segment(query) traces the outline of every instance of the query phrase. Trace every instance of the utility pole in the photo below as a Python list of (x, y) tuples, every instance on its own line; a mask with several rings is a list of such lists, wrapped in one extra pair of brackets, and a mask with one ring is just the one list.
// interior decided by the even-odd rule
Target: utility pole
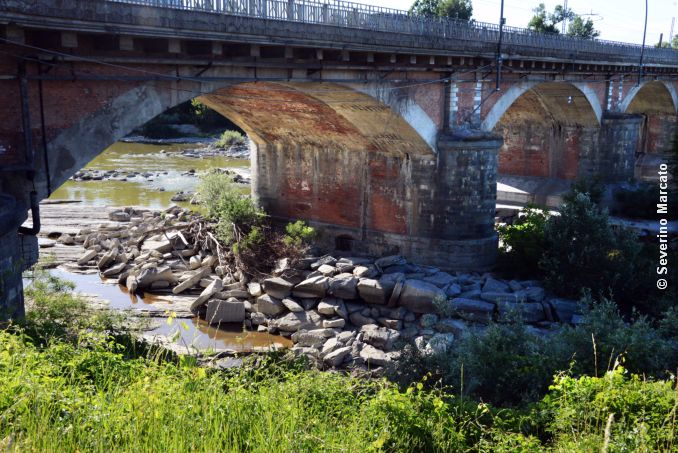
[(645, 0), (645, 17), (644, 26), (643, 41), (641, 49), (639, 65), (638, 78), (637, 86), (640, 85), (643, 73), (643, 61), (644, 51), (646, 39), (647, 24), (648, 12), (648, 0)]
[[(562, 34), (565, 34), (566, 30), (567, 17), (566, 16), (562, 23)], [(563, 9), (564, 13), (568, 12), (567, 11), (568, 0), (564, 0)]]
[(675, 21), (675, 17), (673, 17), (672, 20), (671, 25), (670, 32), (668, 36), (668, 40), (669, 46), (671, 46), (673, 41), (673, 36)]
[(501, 0), (500, 14), (499, 29), (499, 33), (497, 53), (496, 68), (496, 84), (495, 91), (500, 91), (501, 76), (502, 58), (502, 46), (503, 30), (503, 26), (505, 21), (504, 14), (504, 0)]

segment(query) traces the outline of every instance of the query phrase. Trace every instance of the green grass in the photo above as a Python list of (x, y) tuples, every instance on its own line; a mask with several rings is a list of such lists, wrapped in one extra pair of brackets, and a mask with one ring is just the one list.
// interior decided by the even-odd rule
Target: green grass
[[(0, 331), (0, 451), (68, 452), (73, 451), (238, 451), (266, 452), (365, 451), (600, 451), (606, 444), (609, 451), (675, 451), (677, 393), (674, 381), (645, 381), (618, 368), (598, 378), (557, 376), (547, 396), (537, 404), (511, 409), (494, 408), (477, 401), (460, 398), (435, 385), (431, 387), (418, 383), (402, 388), (385, 380), (357, 378), (337, 373), (309, 370), (303, 361), (274, 356), (247, 359), (245, 366), (235, 371), (218, 371), (195, 366), (195, 360), (177, 358), (136, 347), (118, 332), (112, 337), (110, 324), (86, 314), (78, 322), (71, 315), (37, 325), (30, 316), (24, 325)], [(31, 297), (39, 298), (43, 316), (57, 316), (57, 310), (43, 308), (50, 304), (69, 311), (79, 302), (60, 281), (49, 281), (34, 288)], [(610, 413), (613, 419), (605, 435)], [(94, 322), (84, 327), (84, 318)]]

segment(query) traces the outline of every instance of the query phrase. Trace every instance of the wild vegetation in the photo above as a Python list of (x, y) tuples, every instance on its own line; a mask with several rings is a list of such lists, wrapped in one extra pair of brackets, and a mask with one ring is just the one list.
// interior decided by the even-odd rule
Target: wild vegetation
[(249, 196), (243, 195), (233, 183), (231, 176), (216, 172), (211, 172), (202, 178), (198, 191), (199, 198), (206, 209), (208, 218), (216, 223), (216, 236), (225, 248), (230, 250), (238, 269), (251, 275), (260, 275), (270, 272), (281, 258), (287, 258), (293, 262), (305, 253), (311, 240), (315, 234), (315, 230), (300, 220), (286, 225), (284, 234), (274, 228), (266, 214)]
[[(30, 297), (41, 316), (29, 316), (25, 322), (0, 333), (0, 444), (5, 451), (324, 451), (542, 451), (675, 451), (678, 393), (675, 380), (653, 380), (639, 377), (620, 365), (593, 376), (578, 377), (573, 371), (556, 374), (544, 396), (533, 395), (532, 402), (517, 408), (494, 406), (466, 396), (478, 391), (457, 392), (452, 388), (433, 384), (434, 375), (400, 386), (382, 379), (360, 379), (346, 375), (309, 370), (303, 361), (277, 356), (248, 359), (240, 369), (225, 371), (200, 367), (189, 357), (179, 358), (144, 349), (122, 333), (88, 316), (59, 316), (61, 309), (71, 310), (79, 302), (64, 283), (53, 279), (34, 285)], [(503, 361), (493, 364), (493, 372), (516, 368), (515, 375), (523, 375), (514, 364)], [(510, 383), (500, 373), (498, 382), (506, 387)], [(37, 320), (54, 317), (46, 324)]]

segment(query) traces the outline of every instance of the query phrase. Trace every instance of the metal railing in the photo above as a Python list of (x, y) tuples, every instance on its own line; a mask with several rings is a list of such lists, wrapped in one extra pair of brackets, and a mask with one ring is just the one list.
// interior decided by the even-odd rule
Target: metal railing
[[(494, 43), (498, 40), (499, 28), (497, 24), (432, 17), (410, 15), (407, 11), (336, 0), (325, 2), (318, 0), (105, 0), (112, 2), (260, 18), (370, 30), (475, 42)], [(574, 56), (579, 53), (592, 53), (606, 56), (639, 57), (642, 46), (637, 44), (579, 38), (558, 34), (542, 33), (523, 28), (504, 26), (504, 45), (523, 46), (545, 50), (556, 50), (570, 52)], [(645, 62), (678, 64), (678, 51), (673, 49), (645, 47)]]

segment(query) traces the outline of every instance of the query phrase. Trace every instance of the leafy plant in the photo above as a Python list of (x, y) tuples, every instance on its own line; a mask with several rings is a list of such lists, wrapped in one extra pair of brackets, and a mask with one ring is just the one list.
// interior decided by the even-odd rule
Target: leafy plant
[(587, 194), (578, 193), (571, 202), (566, 203), (561, 209), (561, 215), (552, 217), (544, 226), (544, 236), (546, 243), (546, 249), (539, 264), (545, 275), (545, 282), (551, 290), (558, 294), (571, 297), (577, 297), (583, 288), (590, 288), (594, 294), (623, 294), (634, 287), (635, 261), (640, 252), (641, 247), (633, 233), (625, 229), (612, 227), (609, 222), (607, 212), (600, 209)]
[(313, 240), (316, 236), (316, 232), (314, 228), (306, 224), (304, 221), (299, 220), (297, 221), (288, 223), (285, 227), (286, 234), (283, 240), (289, 246), (296, 246), (298, 247)]
[(222, 133), (219, 139), (215, 144), (221, 148), (227, 148), (236, 145), (244, 145), (246, 142), (245, 138), (240, 132), (232, 130), (227, 130)]
[(518, 219), (511, 225), (498, 226), (497, 230), (500, 238), (500, 250), (499, 265), (502, 270), (516, 275), (534, 277), (541, 274), (538, 264), (546, 249), (546, 241), (544, 233), (544, 228), (549, 216), (548, 211), (532, 206), (527, 206), (519, 215)]

